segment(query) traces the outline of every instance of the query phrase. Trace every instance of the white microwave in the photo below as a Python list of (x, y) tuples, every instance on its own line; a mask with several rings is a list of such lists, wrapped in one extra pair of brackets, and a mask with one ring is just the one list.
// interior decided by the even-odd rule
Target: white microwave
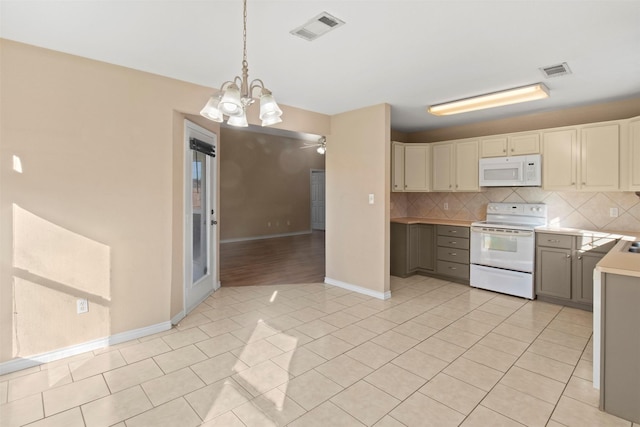
[(479, 159), (479, 185), (484, 187), (499, 186), (541, 186), (541, 154), (533, 155), (485, 158)]

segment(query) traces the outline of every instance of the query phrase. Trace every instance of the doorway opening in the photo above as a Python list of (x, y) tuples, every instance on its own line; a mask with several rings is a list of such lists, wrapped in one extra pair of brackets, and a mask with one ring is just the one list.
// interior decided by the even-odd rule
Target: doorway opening
[[(325, 157), (317, 151), (318, 135), (301, 134), (277, 129), (263, 129), (250, 126), (247, 130), (220, 126), (220, 150), (223, 154), (220, 163), (220, 277), (222, 286), (231, 286), (323, 282), (325, 270), (324, 239), (324, 177)], [(317, 219), (316, 223), (312, 225), (311, 198), (316, 200), (315, 206)], [(312, 174), (316, 183), (312, 191), (310, 180)]]

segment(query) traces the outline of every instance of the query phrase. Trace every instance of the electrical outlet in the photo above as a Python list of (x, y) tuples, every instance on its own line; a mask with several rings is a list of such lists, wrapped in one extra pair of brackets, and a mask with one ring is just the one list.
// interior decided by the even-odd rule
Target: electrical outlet
[(610, 217), (618, 217), (618, 208), (614, 207), (610, 208)]
[(448, 210), (449, 208), (448, 204), (446, 201), (444, 204), (444, 210)]
[(374, 203), (374, 195), (373, 193), (368, 195), (368, 200), (369, 204), (373, 205)]
[(88, 301), (87, 299), (81, 298), (82, 299), (77, 299), (77, 314), (87, 313), (88, 311)]

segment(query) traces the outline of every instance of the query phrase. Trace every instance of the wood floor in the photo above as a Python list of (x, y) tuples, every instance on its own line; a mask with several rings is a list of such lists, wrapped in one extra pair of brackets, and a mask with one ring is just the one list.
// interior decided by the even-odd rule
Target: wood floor
[(323, 283), (325, 275), (325, 231), (314, 231), (310, 234), (239, 242), (224, 243), (220, 244), (220, 277), (222, 286), (234, 286), (315, 283)]

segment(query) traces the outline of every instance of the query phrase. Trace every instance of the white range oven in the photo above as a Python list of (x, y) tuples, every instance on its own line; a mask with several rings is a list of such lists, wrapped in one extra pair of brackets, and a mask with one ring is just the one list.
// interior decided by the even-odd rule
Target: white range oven
[(535, 291), (533, 278), (535, 253), (535, 227), (547, 225), (547, 206), (543, 204), (509, 203), (488, 203), (486, 220), (472, 223), (470, 241), (470, 285), (475, 287), (531, 299), (535, 299)]

